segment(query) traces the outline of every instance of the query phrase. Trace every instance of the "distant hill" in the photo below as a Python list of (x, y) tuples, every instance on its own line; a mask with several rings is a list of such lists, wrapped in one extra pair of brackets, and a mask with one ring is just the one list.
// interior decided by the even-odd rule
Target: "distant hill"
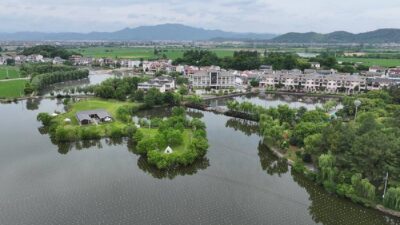
[(379, 29), (379, 30), (368, 32), (356, 34), (351, 33), (343, 31), (339, 31), (331, 33), (326, 34), (322, 34), (313, 32), (305, 33), (289, 33), (278, 36), (272, 39), (271, 41), (277, 43), (400, 43), (400, 29)]
[(277, 36), (273, 34), (245, 33), (227, 32), (219, 30), (210, 30), (192, 27), (179, 24), (161, 24), (163, 25), (147, 26), (142, 26), (135, 28), (128, 28), (114, 32), (102, 32), (80, 33), (52, 33), (32, 32), (0, 33), (0, 40), (32, 41), (36, 41), (53, 40), (57, 41), (66, 40), (86, 40), (125, 41), (129, 40), (146, 41), (192, 41), (216, 39), (231, 40), (268, 40)]

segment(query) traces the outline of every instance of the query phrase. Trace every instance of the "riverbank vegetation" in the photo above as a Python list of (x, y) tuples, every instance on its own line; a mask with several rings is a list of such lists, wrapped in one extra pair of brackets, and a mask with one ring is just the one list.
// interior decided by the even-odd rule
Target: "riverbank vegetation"
[[(387, 90), (372, 91), (354, 96), (346, 96), (342, 102), (343, 107), (334, 114), (327, 114), (335, 104), (325, 104), (323, 108), (318, 108), (309, 111), (304, 108), (292, 109), (287, 106), (266, 109), (246, 102), (242, 103), (232, 102), (227, 105), (230, 110), (244, 113), (250, 117), (259, 119), (260, 132), (264, 137), (264, 141), (270, 145), (280, 149), (285, 154), (294, 148), (294, 164), (293, 169), (298, 172), (303, 173), (321, 185), (328, 191), (344, 197), (350, 198), (352, 201), (373, 207), (378, 204), (382, 204), (386, 207), (396, 210), (400, 209), (399, 179), (400, 173), (400, 142), (398, 138), (400, 134), (400, 121), (399, 88), (393, 87)], [(311, 163), (318, 169), (313, 172), (306, 169), (303, 163)], [(359, 100), (361, 104), (356, 111), (355, 100)], [(387, 180), (388, 186), (386, 193), (384, 188)]]
[(72, 66), (62, 65), (54, 65), (50, 63), (40, 63), (36, 64), (23, 64), (20, 69), (22, 75), (26, 76), (30, 75), (30, 82), (26, 86), (24, 90), (25, 94), (29, 94), (35, 91), (40, 91), (49, 86), (53, 84), (59, 83), (67, 81), (76, 80), (87, 78), (89, 74), (89, 70), (82, 70)]

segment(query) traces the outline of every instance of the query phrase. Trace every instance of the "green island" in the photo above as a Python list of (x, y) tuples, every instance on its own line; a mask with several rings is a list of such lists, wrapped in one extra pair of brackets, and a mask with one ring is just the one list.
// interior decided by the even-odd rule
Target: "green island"
[(188, 166), (204, 156), (208, 148), (208, 142), (206, 137), (205, 124), (197, 118), (189, 120), (186, 116), (186, 112), (184, 108), (175, 106), (172, 110), (172, 116), (166, 119), (155, 118), (150, 121), (148, 126), (143, 127), (133, 122), (132, 117), (138, 110), (142, 109), (144, 105), (139, 103), (125, 102), (113, 100), (87, 99), (67, 104), (67, 112), (59, 115), (55, 114), (51, 115), (47, 113), (39, 113), (37, 119), (47, 128), (52, 141), (57, 143), (72, 142), (83, 140), (94, 140), (106, 137), (111, 138), (117, 138), (128, 137), (135, 143), (136, 147), (135, 149), (136, 153), (146, 156), (148, 163), (155, 166), (159, 169), (165, 169), (180, 166)]

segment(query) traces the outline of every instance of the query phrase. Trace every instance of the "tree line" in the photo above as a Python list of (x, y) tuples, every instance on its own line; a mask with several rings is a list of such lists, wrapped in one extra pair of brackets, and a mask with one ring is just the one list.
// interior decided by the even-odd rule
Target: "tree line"
[[(400, 210), (400, 187), (397, 181), (400, 179), (400, 120), (399, 90), (398, 86), (386, 90), (372, 91), (355, 96), (346, 96), (342, 102), (343, 108), (334, 114), (329, 114), (336, 104), (330, 102), (326, 103), (323, 107), (309, 110), (303, 107), (296, 109), (290, 108), (286, 105), (266, 109), (248, 102), (232, 102), (228, 104), (228, 109), (248, 114), (254, 118), (258, 118), (260, 131), (264, 138), (264, 142), (277, 147), (283, 151), (288, 151), (289, 147), (293, 146), (297, 149), (296, 156), (297, 160), (294, 165), (294, 170), (303, 173), (320, 184), (328, 191), (337, 195), (349, 198), (355, 202), (370, 206), (382, 204), (389, 208)], [(307, 171), (302, 163), (314, 163), (318, 169), (314, 172)], [(387, 173), (388, 175), (388, 191), (382, 199)], [(357, 109), (357, 117), (356, 112), (355, 100), (361, 101), (361, 105)]]
[(122, 101), (126, 101), (126, 100), (138, 102), (143, 103), (145, 107), (150, 108), (155, 106), (166, 105), (174, 106), (179, 105), (182, 99), (182, 95), (187, 94), (187, 88), (181, 87), (177, 93), (173, 92), (168, 92), (162, 93), (156, 88), (152, 88), (147, 91), (138, 90), (138, 83), (146, 81), (146, 78), (130, 77), (125, 77), (123, 78), (111, 78), (104, 81), (100, 84), (96, 85), (92, 85), (85, 87), (79, 89), (80, 92), (91, 93), (98, 97), (106, 99), (114, 99)]
[(218, 57), (216, 53), (208, 50), (190, 50), (184, 52), (183, 56), (173, 61), (173, 65), (183, 64), (199, 66), (210, 66), (212, 65), (219, 66), (225, 69), (244, 70), (252, 70), (259, 69), (261, 65), (271, 65), (274, 70), (287, 70), (298, 69), (303, 71), (311, 68), (310, 62), (319, 62), (322, 69), (334, 69), (344, 73), (353, 73), (368, 70), (369, 67), (363, 65), (353, 66), (352, 64), (348, 63), (339, 64), (334, 53), (324, 52), (313, 58), (307, 59), (302, 58), (295, 53), (275, 52), (266, 52), (262, 55), (256, 51), (234, 51), (233, 56), (223, 57)]
[(45, 57), (50, 58), (59, 57), (63, 59), (69, 59), (70, 56), (75, 55), (79, 55), (81, 54), (71, 51), (59, 46), (45, 45), (39, 45), (34, 47), (24, 48), (21, 53), (21, 54), (26, 56), (34, 54), (39, 54)]

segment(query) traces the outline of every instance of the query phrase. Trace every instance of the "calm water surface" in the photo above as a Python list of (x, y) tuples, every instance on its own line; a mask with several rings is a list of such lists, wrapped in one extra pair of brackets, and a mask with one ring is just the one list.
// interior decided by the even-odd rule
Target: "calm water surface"
[[(10, 225), (27, 224), (37, 225), (56, 224), (233, 224), (324, 224), (328, 225), (345, 224), (400, 224), (400, 220), (386, 216), (376, 211), (363, 208), (341, 199), (328, 195), (317, 186), (303, 178), (292, 174), (286, 163), (272, 155), (268, 148), (261, 143), (256, 124), (215, 114), (190, 110), (189, 115), (200, 118), (206, 123), (210, 147), (206, 157), (190, 167), (185, 169), (161, 172), (148, 165), (145, 159), (136, 155), (128, 140), (105, 140), (57, 146), (51, 143), (48, 136), (40, 128), (40, 123), (36, 121), (36, 115), (40, 112), (62, 111), (64, 106), (55, 100), (37, 100), (0, 105), (1, 124), (0, 135), (0, 224)], [(169, 112), (158, 110), (140, 113), (139, 117), (148, 117)], [(269, 104), (276, 104), (275, 100), (268, 100)]]

